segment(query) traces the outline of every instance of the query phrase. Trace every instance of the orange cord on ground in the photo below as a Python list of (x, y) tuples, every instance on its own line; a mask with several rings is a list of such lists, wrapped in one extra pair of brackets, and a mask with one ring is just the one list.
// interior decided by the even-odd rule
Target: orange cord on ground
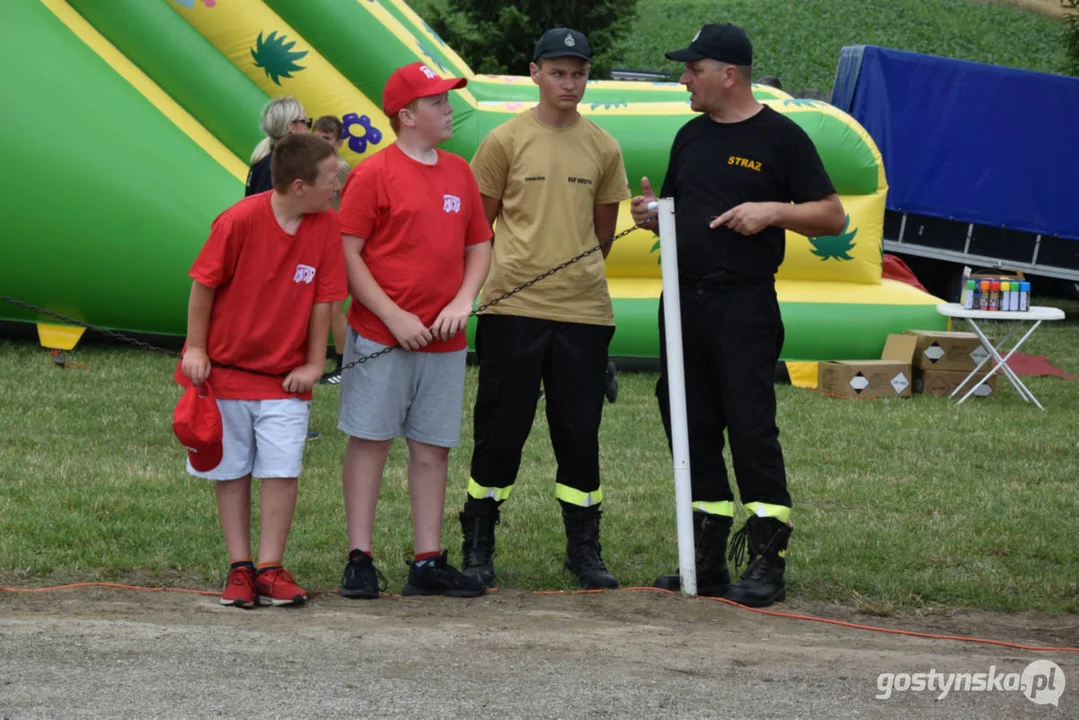
[[(989, 639), (919, 632), (878, 627), (800, 614), (781, 612), (745, 606), (723, 598), (706, 597), (700, 599), (718, 601), (740, 609), (769, 616), (836, 625), (861, 630), (931, 639), (936, 639), (995, 645), (1016, 649), (1044, 652), (1079, 652), (1078, 647), (1056, 647), (1032, 646)], [(589, 590), (579, 591), (538, 591), (534, 594), (589, 594), (605, 591)], [(649, 591), (675, 595), (674, 591), (650, 587), (621, 588), (627, 591)]]
[(190, 589), (162, 587), (145, 587), (103, 582), (88, 582), (41, 588), (22, 588), (0, 587), (0, 591), (18, 593), (42, 593), (68, 589), (91, 587), (97, 587), (154, 592), (173, 592), (212, 596), (219, 596), (221, 592), (196, 590)]
[[(736, 608), (774, 617), (830, 624), (860, 630), (923, 638), (994, 645), (1016, 649), (1041, 652), (1079, 652), (1078, 647), (1053, 647), (1024, 645), (989, 639), (939, 634), (885, 628), (800, 614), (781, 612), (745, 606), (723, 598), (709, 598), (705, 599), (724, 603)], [(144, 587), (102, 582), (89, 582), (41, 588), (22, 588), (0, 587), (0, 592), (27, 593), (42, 593), (75, 588), (98, 587), (153, 592), (173, 592), (211, 596), (219, 596), (220, 592), (166, 587)], [(557, 590), (555, 591), (535, 591), (536, 595), (559, 595), (592, 594), (607, 592), (603, 590), (589, 590), (567, 591)], [(648, 591), (675, 595), (673, 591), (649, 587), (621, 588), (625, 591)], [(490, 590), (497, 591), (497, 587)]]

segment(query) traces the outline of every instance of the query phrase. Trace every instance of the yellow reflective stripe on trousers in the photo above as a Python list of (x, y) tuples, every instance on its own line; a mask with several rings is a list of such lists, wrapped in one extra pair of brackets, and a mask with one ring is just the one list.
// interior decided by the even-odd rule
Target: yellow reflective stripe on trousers
[(788, 523), (791, 508), (783, 506), (757, 502), (751, 502), (744, 506), (747, 516), (768, 517), (774, 518), (784, 523)]
[(468, 495), (473, 498), (478, 500), (487, 499), (492, 499), (500, 502), (506, 500), (509, 496), (513, 487), (512, 485), (503, 488), (493, 487), (484, 487), (477, 483), (474, 479), (470, 477), (468, 485)]
[(580, 507), (589, 507), (600, 504), (603, 499), (603, 493), (602, 488), (586, 493), (564, 485), (556, 483), (556, 498), (566, 503)]
[(693, 501), (692, 506), (693, 510), (704, 512), (711, 515), (729, 517), (733, 517), (734, 511), (734, 505), (733, 501)]

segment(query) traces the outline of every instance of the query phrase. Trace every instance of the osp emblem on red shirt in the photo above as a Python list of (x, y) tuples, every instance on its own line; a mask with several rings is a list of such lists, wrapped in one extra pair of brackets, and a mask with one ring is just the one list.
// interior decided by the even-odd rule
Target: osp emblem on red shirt
[(294, 282), (299, 283), (303, 282), (309, 284), (313, 281), (316, 271), (315, 267), (298, 263), (294, 277)]

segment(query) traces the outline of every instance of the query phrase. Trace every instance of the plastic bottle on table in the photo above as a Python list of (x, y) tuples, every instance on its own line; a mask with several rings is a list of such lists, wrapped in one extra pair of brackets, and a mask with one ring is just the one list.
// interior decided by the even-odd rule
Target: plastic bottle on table
[(1000, 282), (996, 280), (990, 282), (990, 288), (988, 308), (989, 311), (1000, 311)]
[(1027, 281), (1022, 281), (1020, 284), (1019, 311), (1024, 312), (1029, 311), (1030, 303), (1030, 283)]
[(990, 288), (990, 282), (987, 280), (982, 280), (980, 284), (979, 302), (977, 306), (979, 310), (984, 311), (989, 310)]

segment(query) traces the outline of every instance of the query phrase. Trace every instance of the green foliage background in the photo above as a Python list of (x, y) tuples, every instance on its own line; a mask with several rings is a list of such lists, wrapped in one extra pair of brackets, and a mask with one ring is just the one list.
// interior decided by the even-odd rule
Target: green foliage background
[(592, 75), (598, 78), (607, 77), (612, 66), (615, 42), (632, 28), (637, 0), (521, 0), (512, 4), (495, 0), (433, 0), (420, 3), (425, 20), (479, 73), (527, 75), (535, 43), (544, 30), (556, 27), (569, 27), (587, 34), (593, 50)]
[(1066, 54), (1064, 73), (1079, 77), (1079, 0), (1061, 0), (1061, 6), (1067, 9), (1065, 20), (1066, 27), (1063, 36), (1063, 43)]
[[(1062, 41), (1066, 28), (1062, 22), (1029, 11), (966, 0), (727, 0), (721, 3), (708, 0), (650, 0), (639, 4), (637, 17), (628, 24), (629, 31), (607, 49), (605, 36), (593, 34), (593, 50), (610, 56), (609, 66), (676, 72), (678, 65), (665, 60), (663, 52), (686, 45), (700, 26), (709, 22), (732, 22), (746, 28), (755, 44), (756, 76), (779, 75), (786, 89), (831, 88), (841, 48), (848, 45), (869, 44), (1045, 72), (1060, 72), (1069, 67), (1079, 75), (1079, 61), (1069, 57)], [(492, 14), (490, 20), (473, 28), (480, 38), (512, 31)], [(412, 0), (413, 7), (428, 20), (436, 10), (436, 5), (450, 0)], [(530, 50), (534, 37), (528, 42), (521, 41), (523, 50)], [(1079, 39), (1072, 45), (1079, 54)]]

